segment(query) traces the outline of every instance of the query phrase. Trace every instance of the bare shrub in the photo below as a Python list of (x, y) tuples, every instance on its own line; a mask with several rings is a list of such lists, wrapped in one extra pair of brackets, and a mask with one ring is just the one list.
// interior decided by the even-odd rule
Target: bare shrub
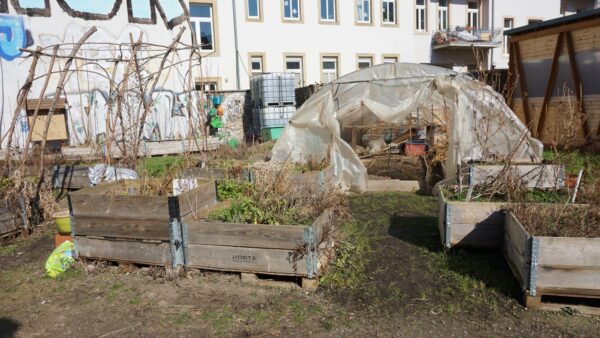
[(598, 205), (592, 206), (586, 206), (566, 204), (518, 204), (511, 207), (510, 209), (523, 225), (530, 234), (538, 236), (563, 237), (578, 237), (593, 238), (600, 237), (600, 209)]

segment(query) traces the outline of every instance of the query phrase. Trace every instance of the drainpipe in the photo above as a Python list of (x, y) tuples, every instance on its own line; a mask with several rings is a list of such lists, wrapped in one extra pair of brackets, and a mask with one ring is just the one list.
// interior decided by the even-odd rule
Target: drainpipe
[[(492, 35), (495, 29), (495, 1), (493, 0), (491, 0), (491, 26), (490, 30)], [(491, 49), (490, 50), (490, 63), (488, 67), (489, 70), (491, 70), (493, 66), (494, 58), (494, 48), (493, 48)]]
[(240, 90), (240, 72), (239, 57), (238, 40), (237, 21), (236, 0), (232, 0), (233, 11), (233, 15), (234, 37), (235, 50), (236, 66), (236, 86), (237, 90)]

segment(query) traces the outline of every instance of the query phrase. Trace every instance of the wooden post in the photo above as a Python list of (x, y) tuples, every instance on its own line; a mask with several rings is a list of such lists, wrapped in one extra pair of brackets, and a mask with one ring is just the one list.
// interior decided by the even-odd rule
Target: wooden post
[(557, 74), (557, 70), (560, 56), (562, 49), (563, 39), (564, 33), (562, 32), (558, 34), (558, 35), (552, 62), (551, 70), (550, 75), (546, 88), (542, 105), (539, 117), (537, 128), (537, 138), (542, 139), (544, 131), (546, 119), (548, 102), (549, 102), (555, 82)]
[[(517, 69), (522, 102), (525, 118), (525, 123), (528, 128), (532, 129), (533, 121), (530, 113), (530, 109), (528, 99), (528, 95), (526, 81), (526, 76), (523, 68), (519, 44), (518, 42), (512, 42), (511, 50), (514, 50), (515, 62)], [(533, 135), (536, 138), (535, 130), (532, 130)]]
[[(575, 55), (574, 48), (571, 31), (564, 32), (566, 43), (567, 49), (574, 87), (575, 94), (577, 99), (578, 107), (578, 112), (580, 116), (585, 117), (586, 115), (583, 98), (583, 88), (579, 71)], [(588, 142), (591, 130), (588, 119), (584, 117), (582, 126), (584, 133), (585, 141)]]

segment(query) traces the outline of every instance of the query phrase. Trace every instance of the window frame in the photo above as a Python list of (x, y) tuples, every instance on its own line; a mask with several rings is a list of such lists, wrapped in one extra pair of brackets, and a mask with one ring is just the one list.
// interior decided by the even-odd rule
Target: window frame
[(386, 64), (385, 59), (391, 59), (391, 58), (395, 59), (395, 63), (399, 62), (400, 58), (400, 55), (398, 54), (382, 54), (381, 59), (381, 64)]
[[(513, 17), (503, 17), (503, 32), (514, 28), (515, 18)], [(508, 38), (508, 36), (504, 35), (503, 36), (503, 48), (502, 53), (503, 51), (503, 56), (508, 57), (510, 53), (510, 48)], [(511, 27), (509, 28), (506, 27), (506, 20), (510, 20), (511, 24)]]
[(207, 91), (203, 89), (201, 90), (205, 93), (212, 92), (218, 92), (221, 90), (222, 86), (222, 82), (220, 77), (210, 77), (206, 78), (196, 78), (195, 81), (195, 87), (197, 91), (201, 91), (197, 89), (200, 85), (200, 87), (204, 86), (205, 87), (214, 85), (216, 89), (208, 91)]
[[(471, 31), (476, 31), (481, 29), (481, 2), (478, 0), (467, 0), (466, 6), (467, 16), (466, 26), (471, 28)], [(472, 17), (473, 14), (476, 14), (476, 26), (471, 25)], [(475, 9), (469, 8), (469, 3), (476, 3), (476, 8)]]
[[(328, 54), (321, 54), (320, 57), (320, 79), (322, 83), (330, 83), (332, 81), (326, 82), (324, 81), (324, 77), (325, 71), (323, 64), (326, 60), (327, 59), (335, 59), (336, 63), (335, 64), (335, 78), (334, 80), (339, 78), (341, 73), (340, 68), (341, 61), (341, 57), (340, 54), (330, 53), (326, 53)], [(330, 72), (328, 71), (328, 73), (332, 73)]]
[(321, 15), (322, 9), (322, 2), (328, 0), (318, 0), (318, 18), (319, 24), (339, 24), (338, 14), (339, 2), (338, 0), (333, 0), (333, 1), (334, 11), (333, 9), (334, 18), (333, 20), (327, 19), (323, 19)]
[[(303, 5), (304, 1), (302, 0), (282, 0), (280, 1), (281, 9), (281, 17), (282, 23), (303, 23), (304, 21), (304, 14)], [(290, 5), (292, 1), (297, 1), (298, 3), (298, 18), (289, 17), (291, 18), (289, 18), (285, 16), (285, 1), (290, 1)]]
[[(381, 3), (380, 10), (381, 8), (381, 25), (385, 27), (394, 27), (399, 25), (398, 14), (398, 0), (382, 0)], [(391, 2), (394, 4), (393, 16), (394, 14), (394, 22), (386, 22), (384, 19), (384, 8), (385, 4)]]
[[(355, 25), (364, 26), (372, 26), (374, 21), (373, 18), (373, 1), (371, 0), (354, 0)], [(369, 4), (369, 19), (368, 21), (364, 21), (359, 17), (359, 13), (358, 6), (360, 1), (363, 6), (364, 6), (365, 2)]]
[[(250, 76), (266, 73), (266, 54), (263, 52), (252, 52), (248, 53), (248, 70), (250, 74)], [(256, 57), (261, 59), (261, 71), (260, 73), (256, 72), (252, 69), (252, 65), (253, 61)]]
[(287, 62), (289, 58), (293, 58), (300, 59), (300, 68), (299, 72), (300, 76), (300, 80), (301, 80), (298, 88), (303, 87), (305, 86), (306, 80), (306, 73), (305, 68), (306, 58), (304, 53), (284, 53), (283, 56), (284, 67), (284, 71), (290, 73), (298, 74), (298, 72), (293, 72), (288, 71), (287, 64)]
[[(417, 2), (419, 0), (414, 0), (413, 5), (414, 3), (414, 10), (413, 12), (415, 21), (413, 22), (415, 23), (413, 27), (414, 31), (420, 34), (423, 34), (428, 32), (428, 5), (427, 0), (423, 0), (423, 5), (418, 5)], [(419, 14), (422, 14), (423, 20), (423, 26), (422, 28), (418, 27), (419, 23)]]
[[(217, 0), (189, 0), (189, 6), (196, 5), (210, 5), (212, 9), (211, 14), (212, 25), (213, 43), (213, 50), (208, 50), (200, 49), (200, 53), (204, 56), (219, 57), (220, 55), (219, 23), (219, 13), (217, 4)], [(200, 18), (191, 16), (191, 8), (187, 7), (190, 12), (190, 23), (201, 22), (193, 19), (195, 18), (201, 19)], [(199, 28), (197, 33), (198, 35)]]
[(374, 54), (356, 54), (356, 64), (355, 66), (356, 70), (360, 70), (365, 68), (360, 68), (361, 59), (368, 59), (369, 61), (370, 66), (368, 67), (372, 67), (374, 65), (375, 59)]
[(258, 6), (258, 16), (256, 17), (250, 16), (249, 12), (250, 8), (248, 2), (253, 0), (244, 0), (246, 21), (251, 22), (263, 22), (263, 0), (254, 0), (257, 2)]
[[(439, 0), (438, 3), (437, 20), (438, 26), (437, 24), (437, 29), (441, 31), (447, 31), (451, 28), (450, 21), (450, 8), (451, 0), (446, 0), (446, 6), (441, 6)], [(442, 28), (441, 22), (442, 14), (443, 11), (445, 14), (446, 23), (446, 27)]]

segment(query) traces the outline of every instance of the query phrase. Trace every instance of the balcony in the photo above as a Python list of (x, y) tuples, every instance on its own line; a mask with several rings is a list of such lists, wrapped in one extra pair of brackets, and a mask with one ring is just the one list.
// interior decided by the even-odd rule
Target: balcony
[(457, 27), (453, 30), (437, 31), (433, 34), (432, 41), (432, 46), (433, 50), (448, 49), (470, 49), (474, 48), (481, 49), (490, 49), (498, 47), (502, 44), (502, 38), (501, 31), (479, 30), (474, 30), (467, 27)]

